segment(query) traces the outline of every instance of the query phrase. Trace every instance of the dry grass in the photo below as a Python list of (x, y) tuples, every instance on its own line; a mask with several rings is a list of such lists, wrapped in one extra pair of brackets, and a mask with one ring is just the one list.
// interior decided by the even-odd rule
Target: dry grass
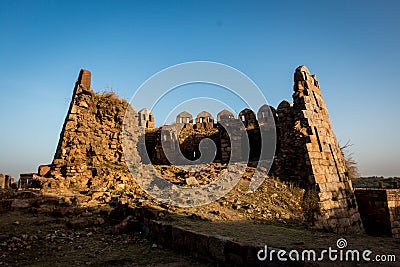
[[(337, 248), (336, 243), (339, 238), (345, 238), (348, 243), (347, 249), (357, 249), (361, 251), (368, 249), (375, 254), (389, 254), (400, 255), (400, 247), (399, 240), (389, 237), (374, 237), (361, 234), (338, 234), (319, 231), (302, 229), (298, 227), (279, 224), (264, 223), (251, 221), (217, 222), (213, 222), (185, 217), (174, 216), (173, 218), (169, 218), (168, 222), (186, 229), (210, 235), (218, 235), (232, 238), (237, 241), (244, 243), (257, 244), (262, 246), (265, 245), (276, 248), (288, 250), (298, 250), (313, 249), (320, 251), (332, 247), (333, 249)], [(386, 263), (386, 266), (398, 266), (396, 263), (392, 264)], [(374, 264), (366, 266), (376, 266), (376, 262)]]
[(344, 157), (348, 176), (351, 180), (355, 179), (360, 178), (360, 174), (358, 168), (357, 163), (353, 157), (353, 153), (349, 150), (352, 145), (348, 141), (344, 146), (340, 147)]

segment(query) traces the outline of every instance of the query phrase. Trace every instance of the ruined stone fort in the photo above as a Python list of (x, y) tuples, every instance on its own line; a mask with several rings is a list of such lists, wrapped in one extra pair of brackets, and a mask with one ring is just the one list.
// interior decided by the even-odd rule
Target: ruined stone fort
[[(176, 118), (176, 122), (172, 127), (180, 127), (180, 134), (162, 134), (162, 129), (169, 126), (155, 128), (153, 115), (149, 109), (143, 109), (138, 112), (124, 100), (120, 99), (111, 93), (95, 94), (91, 87), (91, 73), (86, 70), (81, 70), (74, 89), (71, 103), (62, 130), (54, 158), (51, 164), (39, 166), (38, 173), (20, 180), (20, 187), (39, 187), (47, 189), (90, 191), (107, 189), (120, 190), (127, 187), (134, 188), (139, 195), (141, 190), (137, 186), (134, 178), (127, 168), (122, 145), (122, 129), (127, 108), (136, 114), (130, 119), (135, 128), (131, 138), (134, 142), (145, 137), (145, 148), (148, 154), (147, 160), (142, 155), (143, 147), (133, 147), (136, 164), (170, 165), (160, 140), (172, 141), (170, 149), (180, 149), (187, 159), (194, 160), (199, 159), (199, 144), (202, 139), (209, 138), (213, 140), (217, 149), (214, 161), (223, 164), (230, 160), (245, 161), (249, 165), (262, 159), (261, 146), (263, 131), (271, 131), (269, 124), (275, 123), (276, 146), (271, 169), (263, 174), (273, 176), (305, 189), (308, 198), (314, 199), (315, 203), (305, 216), (315, 228), (328, 229), (338, 232), (355, 232), (364, 231), (352, 186), (347, 173), (344, 157), (335, 136), (318, 80), (305, 66), (300, 66), (294, 72), (293, 103), (283, 100), (277, 107), (263, 106), (256, 110), (245, 109), (237, 115), (223, 109), (215, 118), (205, 110), (195, 117), (187, 112), (180, 113)], [(240, 151), (242, 145), (228, 136), (221, 124), (222, 120), (226, 123), (242, 125), (234, 135), (248, 135), (250, 146), (249, 156), (232, 159), (230, 153), (233, 147)]]

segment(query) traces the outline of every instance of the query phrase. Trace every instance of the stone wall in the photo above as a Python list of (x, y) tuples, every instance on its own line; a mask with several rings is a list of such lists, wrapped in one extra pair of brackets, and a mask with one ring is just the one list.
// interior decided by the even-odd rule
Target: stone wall
[[(163, 128), (150, 129), (146, 130), (145, 136), (140, 138), (145, 138), (146, 149), (149, 157), (152, 163), (158, 165), (166, 165), (170, 164), (165, 154), (169, 152), (169, 155), (175, 155), (176, 151), (180, 150), (185, 157), (186, 158), (193, 161), (200, 157), (199, 144), (202, 139), (206, 138), (210, 138), (217, 144), (218, 152), (215, 160), (220, 162), (221, 158), (220, 144), (221, 142), (217, 128), (186, 128), (181, 125), (177, 124), (173, 126), (182, 128), (178, 136), (174, 131), (166, 131), (162, 133)], [(144, 149), (140, 149), (139, 152), (143, 160), (143, 154), (146, 153)], [(171, 125), (166, 127), (171, 128)]]
[[(52, 164), (38, 167), (40, 176), (53, 179), (42, 180), (42, 186), (80, 190), (102, 191), (106, 189), (124, 189), (127, 185), (134, 186), (134, 182), (127, 168), (122, 148), (122, 140), (121, 131), (125, 114), (129, 104), (112, 93), (95, 94), (90, 87), (91, 79), (91, 72), (82, 69), (76, 82), (70, 107), (64, 123), (55, 155)], [(130, 107), (135, 115), (132, 119), (137, 126), (137, 113)], [(140, 160), (135, 149), (136, 159)], [(137, 139), (133, 134), (132, 138)]]
[[(268, 116), (275, 121), (278, 139), (275, 159), (271, 171), (273, 175), (307, 189), (305, 203), (307, 207), (308, 219), (318, 228), (334, 229), (339, 232), (354, 231), (362, 231), (362, 225), (351, 183), (348, 177), (343, 155), (335, 136), (318, 82), (315, 75), (311, 75), (306, 67), (302, 66), (297, 68), (294, 77), (294, 92), (293, 96), (294, 104), (284, 101), (278, 106), (277, 110), (261, 107), (257, 114), (258, 119), (253, 111), (246, 109), (240, 112), (237, 119), (230, 118), (229, 123), (243, 123), (250, 143), (250, 161), (258, 161), (261, 151), (261, 138), (259, 121), (263, 124), (268, 123)], [(221, 126), (217, 127), (211, 123), (212, 119), (211, 114), (202, 111), (197, 117), (194, 127), (184, 127), (178, 136), (168, 136), (169, 141), (179, 143), (180, 149), (188, 159), (194, 160), (201, 140), (206, 137), (212, 139), (217, 147), (216, 161), (227, 163), (230, 158), (231, 141)], [(168, 164), (161, 143), (161, 130), (147, 131), (146, 138), (146, 145), (153, 163), (158, 164)], [(246, 160), (247, 153), (241, 150), (242, 144), (236, 144), (240, 153), (238, 160)], [(177, 150), (177, 147), (171, 146), (169, 150)], [(184, 112), (185, 116), (191, 117), (190, 113)], [(239, 136), (246, 133), (243, 131), (236, 134)]]
[[(20, 174), (20, 178), (18, 182), (18, 188), (24, 189), (29, 188), (32, 184), (33, 178), (38, 175), (34, 173), (26, 173), (24, 174)], [(40, 168), (39, 169), (40, 171)]]
[(154, 128), (154, 117), (152, 113), (149, 109), (145, 108), (138, 112), (138, 126), (140, 126), (146, 128)]
[[(201, 127), (188, 127), (189, 124), (175, 124), (164, 127), (170, 129), (173, 127), (180, 129), (179, 134), (174, 134), (175, 131), (165, 131), (162, 136), (163, 128), (147, 129), (145, 135), (140, 138), (145, 138), (146, 149), (152, 164), (163, 165), (170, 163), (166, 156), (165, 151), (171, 155), (175, 154), (179, 149), (186, 158), (192, 161), (200, 159), (199, 143), (205, 138), (210, 138), (216, 146), (217, 151), (215, 157), (214, 162), (223, 163), (228, 163), (230, 160), (234, 162), (247, 160), (247, 153), (243, 150), (242, 137), (246, 135), (246, 131), (241, 121), (237, 119), (230, 119), (223, 122), (233, 129), (231, 138), (228, 134), (224, 127), (219, 123), (211, 125), (209, 122), (205, 123), (201, 122)], [(247, 130), (247, 133), (253, 141), (250, 145), (254, 144), (250, 156), (251, 160), (258, 159), (260, 152), (259, 142), (261, 137), (258, 129)], [(231, 150), (233, 147), (238, 153), (231, 158)], [(140, 148), (139, 153), (143, 157), (144, 150)], [(161, 142), (163, 139), (163, 145)]]
[(9, 175), (4, 175), (0, 173), (0, 189), (9, 189), (13, 187), (15, 183), (13, 178)]
[(400, 189), (356, 189), (355, 194), (365, 230), (367, 234), (376, 235), (387, 235), (398, 238), (400, 237)]
[[(121, 144), (122, 140), (121, 131), (125, 113), (128, 108), (132, 111), (129, 124), (133, 125), (132, 142), (143, 140), (150, 157), (150, 161), (157, 164), (169, 164), (165, 157), (165, 151), (180, 149), (187, 158), (192, 160), (198, 158), (198, 145), (203, 138), (210, 138), (215, 142), (217, 149), (216, 161), (228, 162), (231, 148), (235, 147), (242, 152), (235, 156), (235, 161), (247, 161), (247, 151), (242, 151), (242, 143), (234, 141), (241, 138), (230, 138), (220, 125), (224, 123), (235, 126), (236, 130), (233, 135), (237, 137), (247, 134), (250, 142), (250, 161), (257, 161), (260, 157), (261, 134), (272, 129), (265, 126), (275, 122), (278, 141), (273, 165), (270, 173), (278, 178), (292, 182), (306, 189), (305, 210), (311, 223), (318, 228), (330, 229), (338, 232), (361, 231), (362, 225), (351, 183), (347, 175), (344, 159), (334, 133), (318, 82), (315, 75), (311, 75), (306, 67), (300, 66), (294, 74), (294, 85), (293, 104), (284, 100), (276, 110), (265, 105), (256, 113), (248, 109), (241, 111), (236, 118), (226, 111), (221, 112), (217, 117), (220, 121), (216, 122), (208, 112), (200, 112), (193, 121), (191, 114), (184, 112), (178, 115), (176, 124), (159, 128), (153, 128), (154, 117), (148, 109), (141, 110), (140, 124), (135, 110), (125, 101), (112, 94), (95, 94), (90, 87), (91, 75), (89, 71), (82, 70), (75, 85), (72, 101), (60, 136), (60, 140), (52, 164), (39, 167), (39, 176), (49, 178), (41, 181), (43, 187), (74, 188), (78, 190), (107, 190), (136, 186), (132, 176), (128, 172)], [(134, 163), (139, 164), (144, 147), (139, 146), (132, 148)], [(179, 127), (180, 131), (162, 133), (162, 129)], [(165, 147), (160, 146), (162, 139), (167, 141)]]
[(339, 232), (363, 230), (351, 182), (348, 178), (344, 157), (334, 134), (326, 106), (316, 76), (311, 74), (305, 66), (299, 66), (294, 75), (294, 85), (293, 104), (285, 100), (277, 107), (277, 118), (276, 123), (278, 135), (278, 141), (275, 164), (272, 173), (278, 177), (294, 181), (308, 189), (308, 195), (311, 205), (310, 220), (319, 228), (335, 229)]

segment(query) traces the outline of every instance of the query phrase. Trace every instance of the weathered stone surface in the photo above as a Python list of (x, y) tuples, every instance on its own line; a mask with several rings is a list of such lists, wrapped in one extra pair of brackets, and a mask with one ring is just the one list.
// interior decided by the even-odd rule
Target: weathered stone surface
[(43, 176), (43, 177), (47, 175), (47, 173), (48, 175), (51, 169), (51, 166), (47, 165), (42, 165), (40, 166), (39, 166), (38, 170), (38, 174), (39, 176)]
[(214, 128), (214, 120), (211, 114), (205, 111), (203, 111), (199, 113), (196, 118), (196, 129), (205, 129), (205, 130)]
[(223, 110), (217, 114), (217, 121), (231, 120), (236, 118), (235, 117), (232, 112), (229, 111), (225, 109)]
[(5, 178), (3, 174), (0, 174), (0, 188), (3, 189), (5, 188)]
[(225, 260), (225, 246), (227, 242), (231, 240), (230, 238), (219, 236), (213, 236), (209, 238), (209, 254), (211, 258), (215, 260), (220, 262), (224, 262)]
[(146, 108), (144, 108), (138, 112), (138, 126), (144, 127), (147, 128), (154, 128), (154, 116), (150, 110)]
[(188, 177), (190, 178), (186, 178), (186, 184), (190, 186), (195, 186), (199, 185), (199, 183), (195, 177)]
[[(278, 106), (276, 124), (278, 135), (278, 142), (276, 156), (272, 171), (276, 177), (296, 182), (308, 190), (316, 192), (305, 195), (313, 199), (307, 199), (309, 210), (309, 218), (319, 228), (325, 228), (337, 231), (357, 232), (363, 229), (361, 221), (358, 217), (352, 215), (358, 212), (351, 183), (348, 176), (343, 155), (335, 136), (318, 82), (315, 75), (311, 75), (307, 67), (301, 66), (296, 69), (294, 76), (294, 92), (293, 96), (294, 104), (284, 101)], [(333, 208), (335, 212), (330, 212)]]
[[(21, 188), (35, 180), (43, 189), (56, 191), (65, 190), (73, 191), (90, 189), (89, 192), (104, 191), (105, 188), (117, 191), (135, 190), (137, 186), (128, 170), (122, 149), (122, 128), (126, 111), (129, 110), (134, 116), (129, 118), (133, 121), (124, 121), (137, 127), (137, 114), (127, 102), (117, 97), (113, 93), (95, 94), (90, 87), (91, 73), (86, 70), (81, 70), (75, 86), (69, 110), (65, 120), (56, 152), (52, 164), (39, 166), (38, 177), (32, 176), (22, 180)], [(106, 202), (110, 200), (110, 195), (103, 193), (92, 193), (93, 200)], [(137, 152), (133, 146), (131, 153), (133, 159), (137, 161), (131, 164), (138, 163)], [(137, 133), (133, 130), (131, 137), (136, 144)]]
[(189, 113), (185, 111), (180, 113), (179, 113), (176, 118), (176, 123), (191, 124), (193, 124), (193, 116)]
[(0, 173), (0, 189), (6, 189), (15, 188), (16, 186), (14, 180), (14, 178), (9, 175), (4, 175)]
[(360, 214), (367, 234), (376, 235), (386, 235), (398, 238), (400, 237), (400, 189), (361, 189), (357, 188), (355, 192)]
[(114, 233), (119, 234), (126, 233), (134, 231), (138, 231), (140, 228), (140, 224), (138, 220), (133, 216), (131, 215), (126, 218), (120, 223), (114, 226)]
[[(205, 111), (198, 114), (195, 121), (189, 113), (183, 112), (177, 116), (177, 124), (153, 129), (154, 125), (154, 117), (150, 110), (144, 109), (138, 113), (125, 101), (120, 99), (111, 93), (95, 94), (90, 87), (91, 75), (89, 71), (82, 70), (76, 83), (69, 111), (66, 117), (55, 156), (50, 168), (41, 166), (38, 176), (33, 178), (47, 190), (67, 190), (88, 192), (93, 202), (109, 202), (111, 195), (100, 193), (107, 191), (120, 194), (128, 192), (132, 195), (142, 193), (129, 171), (122, 145), (122, 124), (129, 124), (131, 145), (129, 153), (133, 155), (129, 161), (129, 165), (142, 163), (169, 164), (165, 152), (180, 150), (187, 159), (196, 160), (200, 157), (199, 142), (205, 138), (213, 140), (217, 149), (214, 162), (243, 161), (256, 161), (260, 160), (261, 146), (267, 143), (261, 136), (269, 136), (270, 127), (264, 127), (275, 122), (278, 139), (276, 153), (271, 172), (276, 177), (307, 189), (305, 202), (308, 209), (304, 209), (306, 216), (315, 227), (331, 229), (335, 231), (361, 231), (362, 227), (359, 217), (351, 183), (348, 178), (343, 156), (335, 136), (316, 76), (311, 74), (305, 66), (299, 66), (294, 75), (294, 104), (284, 100), (276, 110), (266, 105), (260, 107), (257, 113), (248, 109), (241, 111), (236, 119), (229, 112), (223, 111), (218, 116), (219, 121), (215, 123), (211, 114)], [(250, 142), (250, 151), (245, 151), (240, 140), (246, 133)], [(236, 129), (230, 137), (222, 126), (222, 121)], [(194, 180), (189, 178), (194, 174), (185, 173), (186, 185), (195, 186)], [(161, 131), (168, 128), (180, 131)], [(146, 147), (148, 158), (142, 153)], [(231, 155), (232, 150), (239, 151), (235, 155)], [(139, 173), (144, 177), (149, 174)], [(161, 140), (165, 141), (162, 147)]]
[[(27, 208), (32, 206), (32, 201), (28, 199), (14, 199), (11, 204), (11, 208)], [(34, 199), (33, 201), (35, 201)]]

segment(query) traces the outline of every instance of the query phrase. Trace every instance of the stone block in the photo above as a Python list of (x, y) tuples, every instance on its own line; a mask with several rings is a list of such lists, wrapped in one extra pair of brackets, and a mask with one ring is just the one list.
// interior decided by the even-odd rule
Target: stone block
[(0, 189), (4, 189), (6, 184), (5, 181), (5, 176), (2, 174), (0, 174)]
[(38, 175), (43, 177), (47, 175), (47, 173), (48, 175), (51, 169), (51, 166), (47, 165), (40, 165), (38, 169)]
[(196, 251), (197, 247), (197, 243), (196, 239), (198, 236), (198, 234), (192, 231), (188, 230), (185, 230), (180, 233), (183, 235), (183, 247), (192, 254), (193, 253), (197, 253)]
[(184, 229), (177, 227), (173, 226), (171, 230), (171, 238), (172, 242), (171, 243), (171, 247), (174, 249), (182, 250), (186, 250), (184, 241), (185, 243)]
[(11, 208), (18, 209), (23, 209), (30, 208), (36, 200), (37, 199), (13, 199), (12, 203), (11, 204)]
[(210, 258), (209, 251), (209, 236), (204, 234), (197, 234), (196, 239), (196, 250), (199, 256), (200, 257), (205, 259), (208, 258), (208, 259)]
[(230, 240), (226, 243), (225, 247), (226, 263), (235, 266), (244, 266), (246, 262), (247, 256), (247, 247), (244, 245), (236, 241)]

